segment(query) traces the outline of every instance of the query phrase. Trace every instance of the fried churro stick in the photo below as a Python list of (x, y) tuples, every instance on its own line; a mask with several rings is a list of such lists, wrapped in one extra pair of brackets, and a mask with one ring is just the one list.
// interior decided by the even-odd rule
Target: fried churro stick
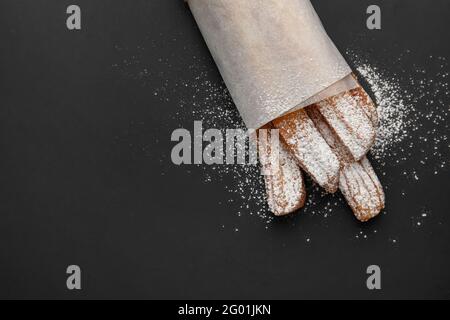
[(272, 122), (275, 128), (279, 129), (281, 139), (287, 146), (290, 153), (293, 154), (300, 167), (305, 171), (321, 186), (330, 193), (337, 191), (338, 186), (340, 165), (338, 159), (320, 133), (316, 128), (306, 112), (302, 109), (284, 116)]
[(350, 91), (351, 96), (355, 99), (358, 105), (362, 107), (363, 110), (372, 123), (373, 127), (376, 129), (378, 128), (379, 124), (378, 112), (376, 107), (372, 100), (365, 90), (364, 90), (361, 86), (357, 88)]
[(375, 173), (367, 158), (365, 156), (361, 161), (352, 163), (344, 167), (341, 172), (340, 183), (340, 189), (354, 213), (357, 219), (363, 222), (367, 221), (377, 216), (384, 207), (385, 199), (383, 190), (378, 178)]
[(316, 105), (313, 105), (306, 108), (307, 113), (315, 124), (317, 128), (338, 157), (342, 167), (340, 174), (339, 187), (355, 215), (358, 220), (365, 222), (378, 215), (380, 211), (384, 208), (385, 200), (383, 189), (380, 182), (368, 160), (365, 156), (359, 161), (355, 161), (352, 154), (349, 151), (326, 121)]
[(352, 156), (355, 161), (359, 161), (364, 157), (375, 142), (376, 132), (375, 128), (372, 124), (376, 121), (376, 111), (370, 98), (361, 87), (356, 89), (340, 94), (324, 100), (316, 104), (317, 108), (333, 131)]
[(271, 126), (267, 126), (258, 132), (258, 145), (259, 157), (263, 172), (269, 209), (277, 216), (285, 215), (293, 212), (304, 206), (306, 196), (306, 192), (303, 177), (300, 169), (294, 159), (288, 152), (283, 144), (278, 141), (272, 139)]

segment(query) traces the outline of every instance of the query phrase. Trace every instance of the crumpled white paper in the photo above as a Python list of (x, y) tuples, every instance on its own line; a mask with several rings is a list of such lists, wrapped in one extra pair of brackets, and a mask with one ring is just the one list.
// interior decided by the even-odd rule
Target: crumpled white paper
[(341, 92), (355, 88), (357, 83), (350, 74), (352, 71), (324, 30), (322, 24), (309, 0), (187, 0), (190, 8), (235, 103), (247, 127), (255, 129), (287, 113)]

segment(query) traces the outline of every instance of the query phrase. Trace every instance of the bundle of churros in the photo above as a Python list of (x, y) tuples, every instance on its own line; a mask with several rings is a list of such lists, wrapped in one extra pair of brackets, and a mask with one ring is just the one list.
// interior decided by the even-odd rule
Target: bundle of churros
[[(377, 215), (384, 206), (384, 195), (382, 187), (366, 155), (375, 141), (378, 120), (376, 107), (369, 96), (360, 85), (347, 63), (327, 34), (318, 16), (309, 0), (187, 0), (192, 13), (239, 111), (248, 128), (258, 129), (258, 144), (259, 158), (265, 181), (267, 197), (270, 209), (275, 215), (284, 215), (294, 212), (304, 205), (306, 197), (303, 172), (309, 174), (314, 181), (328, 192), (333, 193), (340, 190), (359, 221), (366, 221)], [(279, 139), (273, 139), (276, 132)]]
[(301, 169), (310, 175), (314, 181), (328, 192), (333, 193), (339, 189), (352, 209), (357, 219), (364, 222), (376, 216), (384, 207), (384, 192), (379, 180), (366, 156), (375, 140), (378, 118), (374, 103), (361, 86), (355, 89), (342, 93), (288, 114), (271, 122), (264, 129), (278, 129), (281, 142), (279, 146), (279, 161), (271, 161), (271, 149), (274, 145), (268, 138), (268, 134), (258, 136), (260, 161), (263, 166), (268, 202), (271, 211), (276, 215), (284, 215), (296, 211), (305, 204), (306, 192)]

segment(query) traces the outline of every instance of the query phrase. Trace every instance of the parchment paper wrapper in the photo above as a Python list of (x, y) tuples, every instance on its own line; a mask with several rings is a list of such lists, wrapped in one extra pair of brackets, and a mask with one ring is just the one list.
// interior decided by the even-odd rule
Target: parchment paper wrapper
[(287, 113), (336, 94), (355, 88), (357, 84), (351, 75), (351, 69), (330, 39), (309, 0), (189, 0), (187, 1), (220, 72), (242, 117), (248, 128), (256, 129), (269, 122)]

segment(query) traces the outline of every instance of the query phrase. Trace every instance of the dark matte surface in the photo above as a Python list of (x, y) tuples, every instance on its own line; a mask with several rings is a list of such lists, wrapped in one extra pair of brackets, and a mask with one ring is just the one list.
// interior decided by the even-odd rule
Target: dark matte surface
[[(227, 206), (222, 182), (204, 183), (201, 171), (194, 168), (176, 167), (167, 161), (171, 148), (170, 133), (181, 124), (172, 117), (179, 106), (175, 101), (162, 102), (154, 96), (152, 88), (160, 85), (160, 80), (147, 79), (145, 87), (112, 67), (125, 59), (119, 48), (149, 47), (140, 57), (140, 63), (170, 76), (188, 79), (197, 75), (182, 63), (194, 56), (204, 57), (205, 64), (214, 65), (189, 12), (181, 0), (77, 0), (83, 11), (83, 31), (70, 33), (65, 26), (65, 10), (72, 0), (2, 0), (0, 6), (0, 298), (332, 298), (450, 298), (449, 174), (424, 173), (418, 184), (392, 185), (387, 195), (388, 213), (364, 226), (359, 225), (344, 205), (329, 218), (305, 214), (278, 220), (268, 229), (257, 218), (236, 215), (233, 205)], [(401, 62), (406, 68), (430, 55), (449, 57), (450, 46), (448, 40), (450, 2), (446, 0), (423, 0), (367, 1), (313, 1), (331, 36), (341, 50), (355, 45), (382, 60), (392, 60), (406, 49), (412, 50), (408, 59)], [(79, 264), (83, 271), (83, 291), (70, 293), (65, 286), (65, 268), (71, 264)], [(383, 31), (368, 31), (365, 27), (365, 9), (373, 2), (383, 7)], [(365, 269), (370, 263), (382, 266), (382, 291), (370, 292), (365, 287)], [(433, 213), (426, 229), (411, 229), (411, 216), (418, 215), (424, 205)], [(378, 230), (377, 235), (361, 242), (353, 237), (360, 231)], [(157, 59), (171, 56), (177, 67), (168, 72)], [(217, 72), (210, 81), (221, 81)], [(387, 240), (392, 237), (399, 240), (396, 245)], [(407, 190), (407, 196), (400, 197), (401, 190)], [(314, 241), (306, 244), (306, 235)]]

